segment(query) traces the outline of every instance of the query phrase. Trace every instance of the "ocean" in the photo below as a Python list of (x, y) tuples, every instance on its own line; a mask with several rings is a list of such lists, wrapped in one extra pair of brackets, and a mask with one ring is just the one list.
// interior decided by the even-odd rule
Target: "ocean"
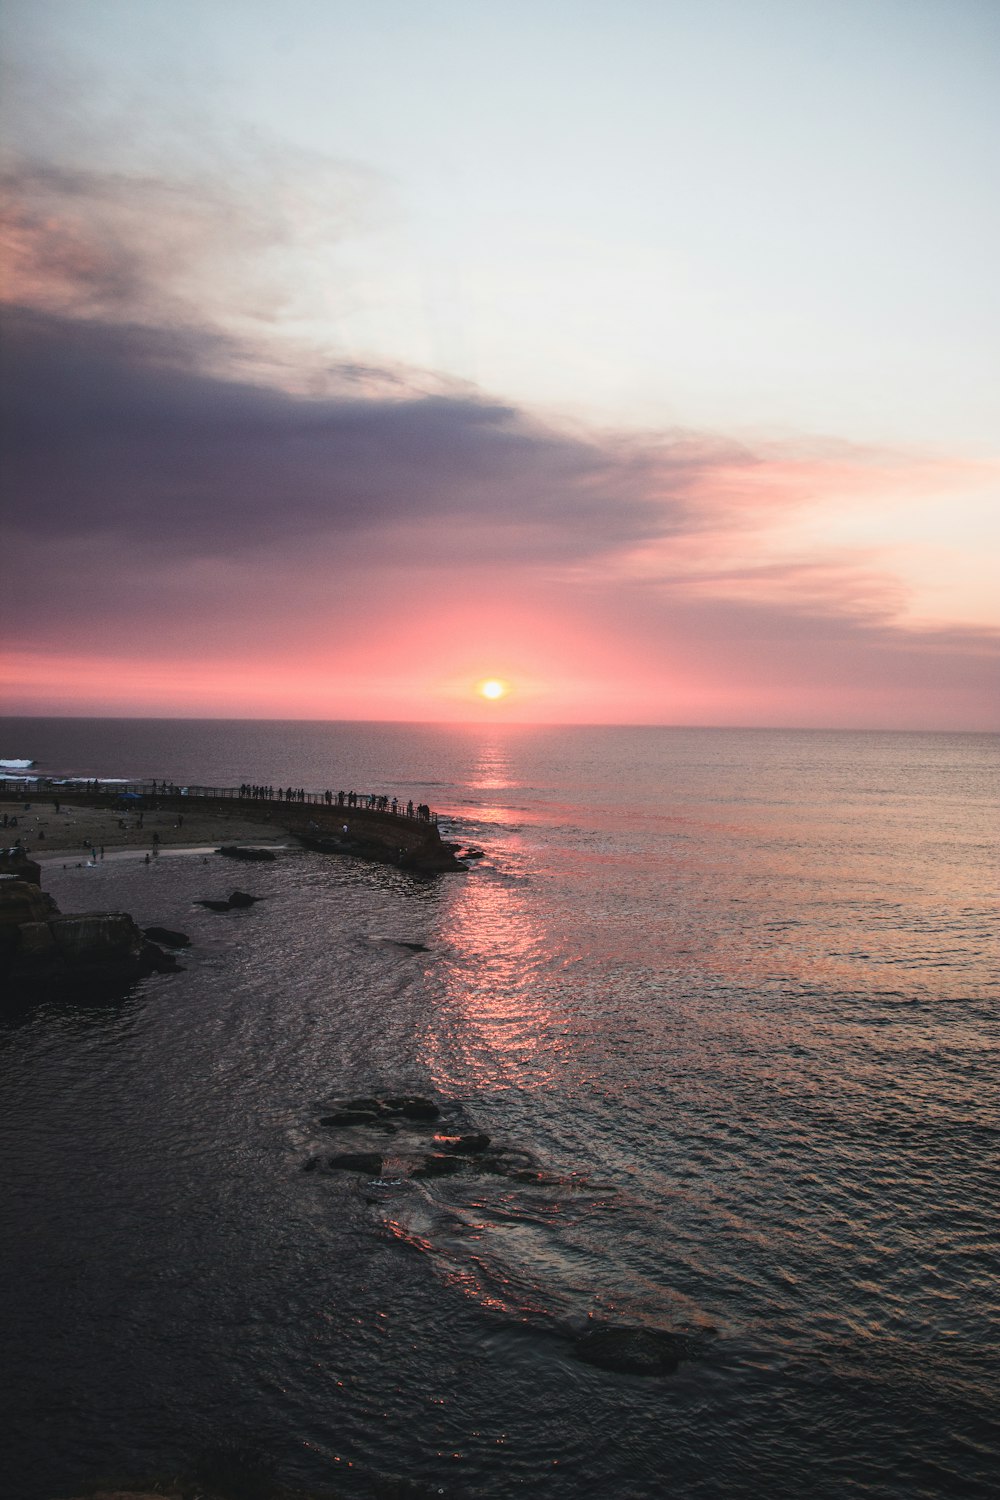
[[(116, 1002), (79, 1008), (51, 999), (0, 1022), (1, 1327), (7, 1348), (0, 1468), (10, 1500), (54, 1500), (93, 1478), (183, 1470), (214, 1442), (253, 1442), (287, 1482), (369, 1496), (375, 1475), (414, 1479), (447, 1496), (723, 1500), (757, 1496), (881, 1500), (996, 1495), (1000, 1461), (1000, 1137), (996, 907), (997, 739), (981, 735), (695, 729), (9, 719), (0, 723), (2, 756), (35, 759), (41, 773), (384, 791), (431, 804), (448, 835), (485, 851), (466, 874), (429, 878), (289, 847), (274, 864), (231, 868), (203, 853), (46, 865), (45, 884), (64, 910), (122, 910), (191, 935), (181, 973), (153, 975)], [(446, 1129), (483, 1131), (531, 1170), (410, 1180), (387, 1134), (382, 1188), (350, 1172), (302, 1171), (310, 1157), (349, 1147), (354, 1135), (318, 1123), (338, 1099), (409, 1093), (440, 1100)], [(689, 1354), (672, 1374), (651, 1379), (582, 1363), (576, 1341), (594, 1320), (680, 1332)], [(251, 909), (220, 914), (192, 904), (239, 884), (261, 898)]]

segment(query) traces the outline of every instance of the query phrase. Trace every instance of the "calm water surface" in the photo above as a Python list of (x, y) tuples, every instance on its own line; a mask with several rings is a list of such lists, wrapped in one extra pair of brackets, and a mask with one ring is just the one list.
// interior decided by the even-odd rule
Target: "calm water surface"
[[(41, 771), (390, 791), (433, 805), (451, 830), (487, 850), (469, 874), (422, 882), (396, 871), (291, 850), (274, 865), (232, 867), (196, 854), (47, 866), (45, 882), (64, 910), (120, 909), (191, 934), (183, 973), (147, 979), (116, 1004), (81, 1010), (50, 1002), (16, 1014), (0, 1028), (0, 1162), (4, 1210), (0, 1320), (8, 1343), (4, 1472), (10, 1496), (47, 1500), (96, 1475), (178, 1467), (218, 1436), (252, 1432), (288, 1480), (366, 1495), (372, 1473), (416, 1476), (455, 1494), (506, 1500), (540, 1486), (552, 1497), (930, 1497), (995, 1495), (1000, 1456), (998, 972), (994, 918), (997, 742), (988, 736), (7, 719), (0, 756), (37, 758)], [(471, 1175), (401, 1185), (374, 1203), (355, 1177), (301, 1172), (308, 1156), (344, 1143), (317, 1120), (337, 1096), (402, 1089), (435, 1094), (454, 1121), (534, 1154), (545, 1171), (535, 1183)], [(608, 1374), (574, 1360), (571, 1341), (591, 1316), (689, 1331), (699, 1352), (666, 1381)], [(192, 903), (240, 885), (264, 898), (250, 910), (216, 915)]]

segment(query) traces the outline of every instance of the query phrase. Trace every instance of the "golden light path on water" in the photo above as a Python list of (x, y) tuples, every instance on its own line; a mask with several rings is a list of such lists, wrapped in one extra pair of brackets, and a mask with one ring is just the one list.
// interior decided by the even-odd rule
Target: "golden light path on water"
[[(437, 1003), (450, 1013), (450, 1027), (433, 1035), (437, 1053), (432, 1062), (440, 1087), (493, 1091), (510, 1085), (543, 1087), (551, 1081), (554, 1069), (565, 1067), (562, 1039), (566, 1028), (550, 1002), (553, 974), (569, 959), (553, 949), (551, 932), (529, 899), (528, 888), (515, 878), (466, 881), (449, 906), (437, 938), (442, 959), (437, 973), (444, 992)], [(490, 736), (481, 743), (470, 780), (478, 793), (507, 794), (516, 802), (518, 781), (512, 767), (510, 742)], [(483, 821), (510, 821), (512, 808), (499, 804), (477, 810)]]

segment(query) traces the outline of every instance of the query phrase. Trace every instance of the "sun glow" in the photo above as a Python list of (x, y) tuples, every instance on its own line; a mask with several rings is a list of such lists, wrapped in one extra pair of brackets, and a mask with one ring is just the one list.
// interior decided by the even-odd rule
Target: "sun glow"
[(509, 684), (500, 679), (491, 678), (483, 681), (477, 685), (477, 692), (483, 697), (489, 700), (496, 701), (507, 695), (509, 691)]

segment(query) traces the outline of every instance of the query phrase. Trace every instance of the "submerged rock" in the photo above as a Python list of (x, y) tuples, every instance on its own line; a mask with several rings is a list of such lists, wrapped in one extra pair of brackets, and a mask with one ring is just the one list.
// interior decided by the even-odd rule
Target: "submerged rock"
[(332, 1170), (339, 1170), (359, 1172), (371, 1178), (380, 1177), (382, 1173), (383, 1159), (378, 1153), (342, 1153), (329, 1156), (326, 1160), (326, 1166)]
[(274, 862), (278, 856), (272, 850), (261, 848), (247, 848), (235, 845), (220, 847), (217, 852), (224, 857), (253, 862)]
[(575, 1340), (573, 1352), (579, 1360), (613, 1372), (647, 1376), (661, 1376), (673, 1373), (688, 1350), (687, 1341), (681, 1336), (662, 1330), (620, 1325), (594, 1324)]
[(490, 1137), (484, 1133), (474, 1133), (464, 1135), (435, 1137), (435, 1144), (440, 1152), (462, 1156), (475, 1155), (486, 1151), (490, 1145)]
[(343, 1127), (359, 1125), (372, 1125), (380, 1118), (376, 1111), (365, 1111), (358, 1109), (346, 1108), (320, 1118), (319, 1125), (325, 1127)]
[(385, 1097), (363, 1096), (335, 1100), (328, 1107), (331, 1112), (320, 1121), (326, 1125), (364, 1125), (376, 1122), (384, 1124), (390, 1121), (410, 1120), (420, 1122), (430, 1122), (438, 1119), (441, 1113), (437, 1104), (423, 1096), (386, 1096)]
[(476, 1170), (488, 1174), (506, 1176), (516, 1180), (535, 1181), (544, 1176), (535, 1158), (528, 1151), (492, 1144), (483, 1154), (476, 1153), (472, 1164)]
[(462, 1169), (463, 1163), (457, 1156), (433, 1153), (425, 1157), (422, 1165), (413, 1169), (410, 1175), (417, 1178), (446, 1176), (454, 1174)]
[(194, 903), (212, 911), (221, 912), (226, 912), (231, 909), (229, 900), (218, 900), (203, 898), (201, 899), (196, 899)]
[(400, 1115), (408, 1119), (422, 1121), (437, 1120), (440, 1116), (440, 1109), (433, 1101), (417, 1096), (387, 1097), (383, 1102), (385, 1108), (388, 1113)]

